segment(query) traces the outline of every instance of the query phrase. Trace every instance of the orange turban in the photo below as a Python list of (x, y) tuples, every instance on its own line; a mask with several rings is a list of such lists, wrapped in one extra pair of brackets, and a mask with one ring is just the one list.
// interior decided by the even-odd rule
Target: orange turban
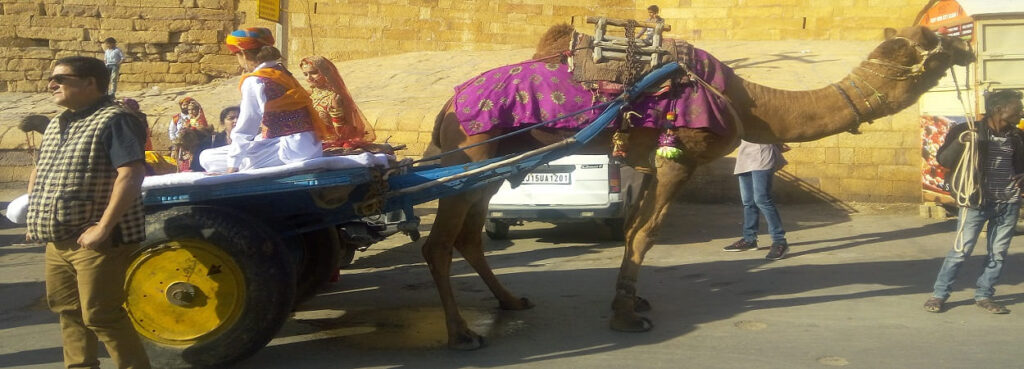
[(263, 46), (270, 46), (274, 44), (275, 40), (270, 30), (266, 28), (258, 27), (253, 28), (248, 28), (241, 30), (235, 30), (228, 35), (225, 41), (229, 50), (233, 53), (242, 52), (240, 51), (258, 49)]

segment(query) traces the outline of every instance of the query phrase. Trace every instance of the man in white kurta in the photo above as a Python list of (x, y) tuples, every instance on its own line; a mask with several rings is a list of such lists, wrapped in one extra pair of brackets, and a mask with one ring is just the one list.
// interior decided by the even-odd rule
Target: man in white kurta
[[(265, 118), (265, 108), (270, 96), (280, 87), (268, 79), (255, 76), (246, 76), (241, 85), (241, 99), (239, 116), (234, 129), (230, 132), (231, 144), (217, 148), (204, 150), (200, 156), (200, 163), (207, 172), (224, 172), (231, 168), (238, 170), (262, 168), (302, 161), (322, 156), (322, 145), (313, 131), (307, 131), (269, 138), (264, 138), (262, 126)], [(266, 68), (284, 69), (278, 62), (272, 61), (260, 64), (254, 71)]]

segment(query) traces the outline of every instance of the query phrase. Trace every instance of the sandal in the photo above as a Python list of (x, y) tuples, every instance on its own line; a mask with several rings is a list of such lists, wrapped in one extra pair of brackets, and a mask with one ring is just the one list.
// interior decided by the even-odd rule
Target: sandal
[(924, 307), (925, 311), (934, 313), (938, 313), (942, 311), (944, 300), (936, 297), (931, 297), (925, 302)]
[(977, 300), (976, 305), (981, 308), (986, 310), (990, 313), (995, 314), (1007, 314), (1011, 311), (1005, 307), (997, 303), (990, 299), (986, 298), (987, 299)]

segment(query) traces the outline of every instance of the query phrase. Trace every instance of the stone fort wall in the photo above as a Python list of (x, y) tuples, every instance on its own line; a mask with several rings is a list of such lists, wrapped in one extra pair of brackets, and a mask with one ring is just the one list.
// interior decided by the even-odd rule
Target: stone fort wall
[(120, 90), (137, 90), (156, 85), (171, 86), (206, 83), (217, 77), (234, 75), (238, 64), (221, 44), (228, 31), (241, 21), (236, 13), (237, 0), (0, 0), (0, 92), (42, 92), (54, 60), (73, 55), (103, 56), (100, 41), (109, 37), (115, 38), (126, 57), (118, 84)]
[[(910, 25), (928, 0), (675, 0), (671, 1), (571, 0), (548, 1), (530, 0), (282, 0), (288, 67), (296, 72), (299, 57), (320, 54), (337, 62), (418, 51), (511, 50), (534, 46), (540, 35), (551, 25), (568, 21), (587, 31), (580, 17), (594, 15), (640, 19), (646, 18), (646, 5), (656, 4), (663, 8), (661, 14), (674, 29), (666, 36), (699, 41), (822, 40), (881, 40), (882, 28)], [(228, 31), (239, 27), (262, 26), (274, 29), (274, 24), (256, 18), (256, 0), (0, 0), (0, 92), (41, 92), (54, 59), (75, 54), (102, 56), (98, 40), (115, 36), (129, 58), (123, 68), (119, 91), (198, 84), (238, 73), (235, 61), (221, 44)], [(794, 146), (780, 188), (783, 199), (797, 200), (811, 198), (886, 202), (917, 201), (920, 197), (919, 151), (917, 107), (864, 128), (865, 135), (841, 135)], [(387, 112), (366, 111), (381, 137), (394, 136), (393, 141), (410, 144), (410, 155), (425, 147), (435, 110), (419, 112), (403, 112), (402, 119)], [(699, 170), (683, 197), (715, 201), (737, 197), (729, 158)], [(165, 128), (155, 124), (152, 131), (161, 133)], [(702, 196), (686, 196), (699, 190)]]

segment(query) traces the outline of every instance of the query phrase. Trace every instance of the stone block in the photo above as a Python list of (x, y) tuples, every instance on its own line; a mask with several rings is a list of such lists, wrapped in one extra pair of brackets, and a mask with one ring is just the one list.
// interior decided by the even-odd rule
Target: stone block
[(211, 20), (218, 20), (229, 21), (234, 20), (235, 14), (229, 10), (214, 9), (194, 8), (185, 9), (185, 18), (188, 19)]
[(170, 63), (164, 62), (133, 62), (131, 63), (124, 63), (120, 69), (125, 73), (150, 74), (164, 74), (168, 72)]
[(886, 165), (890, 165), (895, 164), (896, 151), (895, 149), (881, 148), (873, 149), (871, 162), (874, 164)]
[(167, 20), (159, 19), (133, 19), (133, 25), (135, 30), (148, 30), (172, 32), (180, 32), (187, 31), (197, 26), (194, 20), (174, 19)]
[(233, 6), (233, 2), (226, 1), (222, 0), (196, 0), (196, 6), (201, 8), (214, 9), (227, 10), (229, 6)]
[(43, 38), (53, 40), (85, 40), (85, 30), (80, 28), (52, 28), (44, 27), (16, 26), (16, 36), (21, 38), (32, 39), (38, 39)]
[(94, 40), (99, 41), (108, 37), (113, 37), (118, 40), (118, 44), (142, 44), (151, 43), (162, 44), (169, 43), (170, 37), (170, 33), (168, 32), (151, 30), (147, 31), (115, 30), (107, 30), (102, 32), (98, 32), (93, 36)]
[(390, 110), (385, 110), (377, 117), (373, 124), (375, 130), (382, 131), (392, 131), (398, 129), (399, 115), (397, 112)]
[(147, 20), (182, 20), (186, 18), (186, 9), (182, 8), (162, 8), (158, 9), (146, 9), (140, 12), (138, 17), (130, 17), (133, 18), (137, 18)]
[(44, 4), (44, 14), (50, 16), (55, 16), (60, 15), (60, 14), (63, 9), (62, 5), (58, 4)]
[(184, 74), (169, 74), (165, 76), (165, 81), (171, 83), (185, 83), (186, 81), (186, 75)]
[(228, 54), (228, 50), (223, 43), (219, 42), (215, 44), (210, 44), (200, 45), (196, 52), (204, 54)]
[(41, 4), (30, 2), (24, 2), (20, 3), (8, 3), (3, 5), (3, 13), (9, 15), (16, 14), (45, 15), (45, 7)]
[(193, 85), (198, 84), (203, 84), (208, 83), (211, 79), (210, 77), (204, 74), (198, 73), (193, 74), (185, 75), (186, 83)]
[(148, 7), (153, 8), (181, 8), (185, 4), (192, 2), (188, 0), (143, 0), (143, 4)]
[(40, 81), (22, 80), (20, 81), (14, 81), (12, 92), (41, 92), (45, 91), (47, 81)]
[(190, 63), (194, 63), (199, 62), (204, 55), (199, 53), (187, 52), (185, 53), (176, 53), (176, 61), (179, 62)]
[(210, 54), (202, 57), (202, 58), (199, 62), (199, 71), (206, 74), (217, 76), (228, 76), (237, 75), (239, 68), (237, 57), (232, 55), (214, 54)]
[(0, 81), (12, 81), (26, 79), (26, 73), (20, 70), (14, 71), (8, 71), (0, 71)]
[(59, 2), (65, 5), (105, 5), (109, 6), (111, 5), (115, 5), (117, 0), (60, 0)]
[[(16, 27), (12, 25), (0, 25), (0, 40), (8, 39), (16, 37)], [(3, 44), (7, 41), (0, 41), (0, 44)]]
[(99, 16), (105, 19), (132, 19), (139, 18), (143, 11), (143, 8), (142, 8), (111, 6), (99, 6), (95, 7), (98, 11), (98, 16)]
[(134, 19), (124, 19), (104, 18), (98, 27), (103, 30), (123, 30), (130, 31), (134, 30)]
[[(396, 131), (391, 133), (389, 142), (396, 143), (414, 143), (418, 142), (419, 132), (412, 132)], [(382, 141), (389, 136), (378, 135), (378, 140)]]
[(887, 196), (892, 196), (892, 181), (880, 180), (858, 179), (840, 179), (841, 183), (843, 194), (848, 196), (863, 195), (878, 197)]
[(15, 71), (22, 70), (20, 71), (35, 70), (50, 70), (51, 66), (52, 60), (38, 59), (12, 59), (7, 62), (6, 70), (11, 71)]
[(48, 60), (53, 59), (55, 52), (48, 47), (28, 47), (20, 50), (20, 57), (28, 59), (44, 59)]
[(193, 63), (169, 63), (168, 74), (188, 74), (192, 73), (197, 72), (198, 66)]
[[(119, 78), (119, 88), (124, 83), (132, 83), (136, 82), (140, 83), (146, 81), (145, 74), (135, 73), (126, 73), (122, 68), (122, 72)], [(125, 64), (126, 66), (130, 64)]]
[(81, 28), (89, 28), (91, 29), (98, 28), (100, 24), (100, 19), (89, 17), (65, 17), (43, 16), (35, 16), (31, 18), (31, 27), (58, 28), (68, 27)]
[(223, 40), (220, 35), (220, 32), (213, 30), (191, 30), (183, 33), (181, 38), (181, 42), (200, 43), (206, 43), (211, 44), (220, 42)]

